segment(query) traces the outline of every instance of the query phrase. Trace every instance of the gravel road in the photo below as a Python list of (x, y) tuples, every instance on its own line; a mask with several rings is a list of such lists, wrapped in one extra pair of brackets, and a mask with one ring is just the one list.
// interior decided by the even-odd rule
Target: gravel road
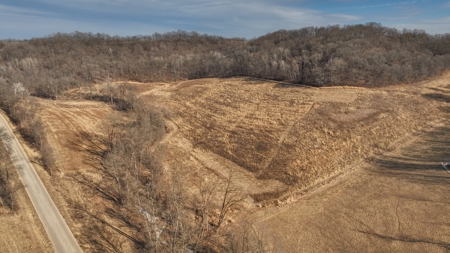
[(0, 115), (0, 127), (6, 130), (4, 135), (2, 137), (10, 155), (12, 161), (17, 170), (34, 207), (57, 253), (80, 253), (82, 251), (69, 228), (51, 198), (23, 149), (6, 121), (2, 115)]

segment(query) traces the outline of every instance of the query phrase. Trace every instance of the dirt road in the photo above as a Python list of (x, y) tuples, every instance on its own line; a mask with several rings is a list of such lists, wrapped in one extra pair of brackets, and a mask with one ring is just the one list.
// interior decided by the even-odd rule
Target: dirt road
[(0, 128), (4, 128), (7, 134), (3, 136), (5, 144), (10, 154), (11, 159), (18, 172), (27, 192), (50, 239), (54, 246), (56, 252), (61, 253), (77, 253), (82, 251), (74, 237), (41, 181), (28, 158), (11, 129), (2, 115), (0, 115)]

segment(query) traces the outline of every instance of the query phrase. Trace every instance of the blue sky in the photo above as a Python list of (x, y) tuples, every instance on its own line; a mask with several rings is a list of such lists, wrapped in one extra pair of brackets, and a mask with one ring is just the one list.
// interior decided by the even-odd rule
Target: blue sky
[(185, 1), (177, 0), (39, 0), (0, 0), (0, 39), (28, 39), (34, 37), (41, 37), (58, 32), (66, 33), (76, 31), (125, 36), (144, 35), (174, 31), (178, 29), (228, 37), (243, 37), (249, 39), (281, 29), (296, 29), (308, 26), (324, 26), (338, 24), (356, 24), (370, 22), (377, 22), (383, 25), (400, 29), (422, 29), (431, 34), (442, 33), (450, 33), (450, 0), (385, 1), (351, 0), (331, 0), (327, 1), (299, 0), (221, 0), (217, 1), (199, 0)]

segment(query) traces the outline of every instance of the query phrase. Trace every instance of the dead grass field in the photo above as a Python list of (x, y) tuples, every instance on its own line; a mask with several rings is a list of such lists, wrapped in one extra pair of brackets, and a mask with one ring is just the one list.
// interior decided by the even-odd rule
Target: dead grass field
[[(85, 252), (94, 252), (107, 251), (104, 246), (110, 240), (117, 239), (108, 237), (108, 226), (101, 222), (93, 214), (101, 211), (106, 212), (107, 208), (101, 196), (94, 194), (91, 186), (86, 182), (97, 183), (102, 181), (102, 174), (100, 168), (100, 158), (97, 153), (100, 149), (80, 137), (84, 132), (101, 135), (105, 133), (106, 128), (103, 124), (112, 111), (112, 107), (101, 102), (78, 100), (68, 100), (52, 101), (39, 99), (42, 110), (39, 115), (45, 127), (45, 138), (51, 146), (56, 167), (53, 176), (50, 181), (44, 182), (51, 188), (55, 189), (51, 195), (58, 200), (56, 204), (64, 211), (66, 221), (73, 232), (78, 242)], [(102, 230), (104, 234), (100, 234), (97, 230)], [(82, 181), (86, 178), (90, 181)], [(118, 242), (124, 238), (118, 238)]]
[[(226, 178), (231, 169), (235, 172), (236, 183), (248, 197), (241, 212), (234, 212), (231, 221), (241, 219), (244, 209), (250, 212), (256, 230), (267, 237), (280, 252), (298, 252), (299, 246), (304, 251), (357, 251), (370, 244), (369, 251), (421, 251), (448, 249), (448, 216), (437, 217), (442, 211), (448, 213), (448, 186), (439, 182), (445, 179), (446, 174), (433, 164), (425, 164), (431, 168), (417, 169), (412, 175), (408, 169), (409, 164), (392, 168), (378, 160), (389, 159), (389, 153), (409, 156), (397, 147), (416, 147), (423, 144), (411, 143), (411, 138), (419, 134), (425, 134), (449, 116), (450, 108), (450, 72), (442, 77), (415, 84), (373, 89), (341, 87), (317, 88), (244, 78), (218, 79), (214, 78), (170, 83), (130, 83), (147, 103), (164, 109), (167, 119), (168, 135), (163, 141), (167, 151), (163, 163), (167, 171), (177, 171), (184, 179), (186, 189), (194, 196), (204, 178)], [(81, 132), (104, 134), (103, 121), (114, 109), (104, 103), (80, 100), (64, 100), (56, 101), (40, 100), (43, 109), (40, 116), (46, 127), (46, 137), (56, 154), (57, 173), (49, 183), (58, 189), (54, 194), (58, 196), (70, 217), (68, 222), (86, 253), (94, 252), (114, 240), (121, 240), (122, 251), (129, 251), (124, 238), (107, 232), (104, 238), (91, 238), (92, 233), (108, 227), (94, 227), (85, 214), (80, 214), (74, 207), (80, 204), (93, 211), (108, 207), (77, 179), (80, 174), (95, 182), (102, 182), (102, 175), (98, 173), (99, 157), (86, 149), (74, 148), (74, 142), (79, 147), (89, 147), (88, 143), (77, 143)], [(428, 214), (428, 205), (438, 211)], [(417, 151), (413, 159), (426, 159), (419, 155)], [(422, 147), (436, 148), (430, 142)], [(113, 223), (126, 231), (126, 225)], [(84, 91), (73, 91), (73, 98)], [(409, 178), (419, 178), (421, 182), (412, 182)], [(431, 228), (441, 233), (434, 237)], [(427, 231), (420, 238), (419, 231)]]
[(230, 167), (241, 172), (241, 183), (255, 201), (263, 201), (262, 207), (272, 202), (277, 205), (259, 209), (249, 203), (250, 213), (236, 219), (251, 217), (256, 231), (269, 240), (276, 252), (349, 252), (445, 252), (450, 249), (449, 200), (448, 173), (440, 167), (439, 161), (450, 159), (445, 148), (450, 140), (447, 129), (438, 125), (448, 123), (450, 95), (450, 73), (442, 77), (410, 85), (401, 85), (375, 89), (341, 87), (321, 88), (304, 87), (237, 78), (200, 80), (164, 86), (164, 96), (159, 95), (162, 89), (152, 87), (145, 92), (149, 102), (168, 108), (171, 118), (179, 128), (177, 135), (172, 138), (167, 159), (175, 166), (187, 168), (191, 173), (189, 182), (195, 182), (206, 175), (206, 171), (221, 175)]
[(257, 201), (262, 201), (289, 195), (349, 169), (368, 157), (392, 150), (408, 135), (421, 129), (432, 127), (445, 113), (441, 95), (449, 91), (445, 86), (450, 82), (448, 74), (441, 79), (410, 85), (401, 85), (387, 88), (373, 89), (346, 87), (316, 88), (242, 78), (196, 80), (167, 85), (141, 85), (142, 93), (149, 103), (165, 107), (170, 113), (170, 119), (178, 126), (179, 131), (172, 141), (173, 155), (167, 158), (171, 163), (181, 159), (180, 164), (188, 162), (190, 168), (199, 168), (197, 175), (201, 175), (205, 169), (223, 176), (228, 168), (234, 168), (242, 173), (243, 180), (248, 193)]
[(448, 252), (450, 248), (450, 174), (441, 166), (440, 161), (449, 161), (450, 129), (448, 120), (443, 120), (444, 125), (426, 133), (413, 137), (413, 141), (400, 149), (375, 157), (364, 166), (328, 186), (308, 195), (294, 203), (281, 207), (274, 207), (254, 213), (254, 228), (276, 248), (278, 252)]
[(29, 201), (28, 196), (24, 190), (20, 190), (16, 195), (21, 195), (17, 197), (21, 209), (14, 213), (7, 213), (2, 210), (0, 213), (0, 223), (2, 224), (0, 227), (0, 251), (5, 253), (28, 252), (54, 252), (53, 246), (49, 240), (45, 231), (36, 213), (33, 212), (33, 206)]
[[(102, 128), (101, 124), (108, 114), (112, 111), (111, 107), (103, 103), (92, 101), (56, 101), (40, 100), (40, 104), (43, 109), (40, 116), (41, 120), (45, 123), (46, 131), (46, 139), (54, 149), (54, 156), (56, 160), (56, 165), (61, 177), (66, 173), (84, 171), (93, 169), (88, 164), (89, 158), (86, 153), (78, 152), (72, 147), (80, 140), (79, 135), (84, 132), (93, 133), (102, 133)], [(83, 145), (81, 142), (77, 144)]]

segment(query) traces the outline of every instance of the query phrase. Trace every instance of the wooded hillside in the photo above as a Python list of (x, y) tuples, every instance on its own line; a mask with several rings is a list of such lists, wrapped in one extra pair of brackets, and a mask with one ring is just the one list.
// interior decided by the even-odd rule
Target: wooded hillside
[(219, 77), (244, 76), (264, 78), (311, 85), (344, 85), (375, 86), (413, 82), (437, 75), (450, 68), (450, 34), (440, 35), (431, 35), (419, 30), (405, 30), (401, 31), (374, 23), (362, 25), (311, 27), (288, 31), (282, 30), (250, 40), (236, 38), (230, 39), (191, 32), (180, 31), (163, 34), (156, 33), (150, 36), (112, 37), (105, 34), (96, 34), (75, 32), (68, 34), (57, 33), (47, 37), (21, 41), (8, 40), (0, 42), (0, 83), (11, 84), (21, 82), (34, 95), (56, 98), (63, 90), (77, 86), (90, 84), (108, 79), (121, 80), (153, 81)]
[[(77, 32), (21, 41), (11, 40), (0, 41), (0, 106), (14, 122), (24, 138), (40, 151), (35, 160), (47, 170), (66, 204), (65, 209), (71, 214), (78, 241), (91, 252), (272, 252), (253, 225), (234, 218), (253, 208), (290, 202), (295, 197), (287, 195), (299, 190), (312, 189), (331, 181), (372, 156), (393, 150), (403, 137), (416, 132), (442, 118), (450, 109), (440, 103), (449, 101), (448, 74), (435, 84), (413, 90), (406, 85), (395, 91), (378, 89), (300, 89), (293, 84), (320, 86), (347, 85), (370, 87), (412, 83), (439, 75), (450, 68), (450, 35), (429, 35), (422, 31), (398, 30), (374, 23), (364, 25), (311, 27), (288, 31), (282, 30), (253, 39), (227, 38), (182, 31), (146, 36), (123, 37)], [(0, 172), (0, 207), (6, 210), (18, 210), (15, 195), (17, 188), (6, 170)], [(209, 77), (235, 77), (243, 78), (207, 79), (165, 84), (158, 83), (136, 84), (128, 81), (152, 82), (163, 81), (168, 82)], [(99, 99), (109, 104), (74, 99)], [(0, 158), (7, 156), (0, 142)], [(393, 212), (398, 220), (398, 196), (393, 196), (397, 201), (397, 209)], [(264, 79), (280, 80), (284, 83), (268, 82)], [(85, 87), (63, 94), (70, 88)]]

